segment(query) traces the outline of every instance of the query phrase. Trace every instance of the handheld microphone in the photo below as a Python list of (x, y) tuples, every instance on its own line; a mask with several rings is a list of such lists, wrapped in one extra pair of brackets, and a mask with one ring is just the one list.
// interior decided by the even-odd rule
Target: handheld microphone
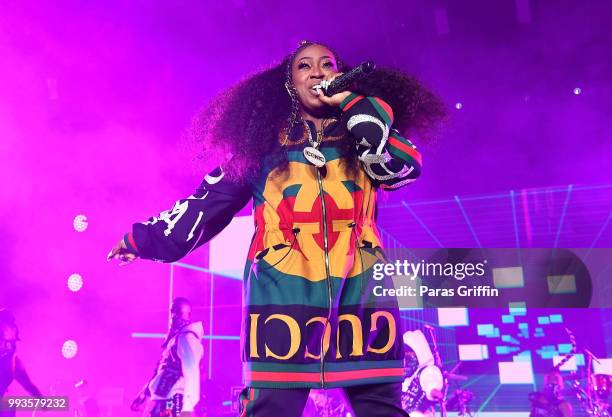
[(354, 82), (367, 76), (373, 72), (376, 67), (375, 63), (372, 61), (368, 61), (359, 65), (353, 69), (335, 78), (326, 89), (323, 89), (325, 95), (329, 97), (346, 90)]

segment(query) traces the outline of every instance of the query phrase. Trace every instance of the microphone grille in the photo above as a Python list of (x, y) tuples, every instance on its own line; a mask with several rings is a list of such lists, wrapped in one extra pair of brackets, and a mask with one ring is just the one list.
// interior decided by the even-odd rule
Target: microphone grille
[(365, 74), (370, 73), (375, 70), (376, 66), (374, 62), (375, 61), (368, 61), (362, 64), (362, 69)]

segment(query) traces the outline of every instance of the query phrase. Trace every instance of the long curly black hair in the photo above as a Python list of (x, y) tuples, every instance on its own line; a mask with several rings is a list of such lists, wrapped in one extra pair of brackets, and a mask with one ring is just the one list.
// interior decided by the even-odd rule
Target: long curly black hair
[[(302, 41), (297, 49), (275, 66), (251, 75), (218, 95), (194, 118), (190, 132), (198, 143), (203, 155), (221, 162), (228, 177), (240, 182), (246, 182), (256, 177), (263, 161), (274, 161), (281, 172), (286, 169), (287, 161), (286, 151), (278, 146), (278, 133), (291, 128), (293, 123), (301, 123), (301, 119), (296, 116), (296, 100), (291, 95), (291, 66), (296, 55), (305, 48), (312, 45), (323, 45), (335, 54), (339, 72), (351, 70), (330, 47), (320, 42)], [(417, 135), (419, 144), (433, 140), (438, 126), (446, 117), (446, 107), (438, 97), (415, 78), (399, 70), (382, 68), (356, 83), (354, 91), (363, 95), (380, 97), (390, 105), (394, 114), (394, 127), (405, 135)], [(231, 163), (223, 164), (231, 158)]]

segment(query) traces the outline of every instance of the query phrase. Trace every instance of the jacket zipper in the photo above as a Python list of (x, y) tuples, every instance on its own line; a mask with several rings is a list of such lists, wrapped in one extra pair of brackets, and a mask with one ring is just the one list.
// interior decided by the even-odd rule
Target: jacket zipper
[[(326, 331), (331, 319), (333, 299), (332, 292), (332, 287), (329, 263), (327, 221), (326, 206), (324, 196), (324, 191), (321, 173), (319, 168), (315, 168), (317, 173), (317, 178), (319, 186), (319, 194), (321, 199), (322, 209), (324, 252), (324, 259), (328, 292), (328, 299), (329, 305), (328, 310), (328, 314), (321, 339), (321, 351), (320, 355), (321, 369), (321, 387), (325, 389), (325, 362), (324, 357), (326, 352), (324, 352), (324, 343)], [(317, 142), (321, 145), (323, 134), (323, 127), (321, 131), (317, 131)]]

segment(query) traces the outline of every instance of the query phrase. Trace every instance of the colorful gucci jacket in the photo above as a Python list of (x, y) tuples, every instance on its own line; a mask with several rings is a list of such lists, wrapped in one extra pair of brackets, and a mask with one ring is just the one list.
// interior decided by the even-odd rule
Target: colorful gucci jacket
[[(396, 300), (374, 296), (371, 289), (376, 285), (393, 285), (370, 278), (373, 265), (383, 259), (381, 240), (375, 224), (377, 188), (396, 189), (415, 180), (420, 174), (421, 158), (415, 147), (392, 128), (393, 116), (391, 108), (381, 99), (352, 94), (340, 106), (342, 115), (319, 133), (310, 121), (279, 137), (278, 146), (286, 146), (289, 161), (287, 170), (279, 173), (277, 168), (264, 161), (260, 177), (246, 185), (239, 185), (228, 180), (220, 167), (209, 174), (194, 194), (176, 203), (173, 208), (143, 223), (136, 223), (123, 240), (129, 248), (143, 258), (169, 262), (176, 261), (217, 235), (252, 197), (255, 228), (244, 273), (244, 297), (241, 345), (244, 384), (255, 388), (340, 387), (361, 384), (403, 381), (404, 376), (402, 335)], [(306, 160), (302, 149), (310, 145), (308, 136), (321, 140), (319, 149), (327, 161), (324, 168), (317, 168)], [(357, 169), (347, 170), (340, 144), (343, 139), (354, 142), (360, 162)]]

